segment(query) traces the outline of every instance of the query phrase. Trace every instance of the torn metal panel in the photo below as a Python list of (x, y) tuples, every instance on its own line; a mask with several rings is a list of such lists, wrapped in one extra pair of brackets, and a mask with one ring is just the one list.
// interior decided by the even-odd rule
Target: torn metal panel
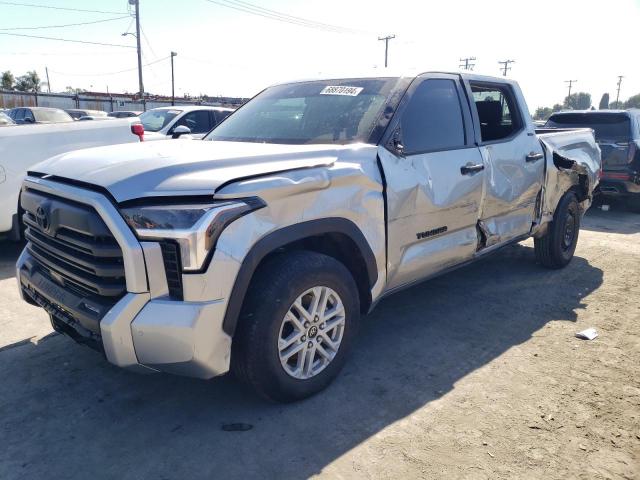
[(592, 130), (588, 129), (575, 130), (540, 134), (539, 137), (545, 149), (546, 165), (546, 179), (543, 192), (540, 220), (534, 229), (534, 233), (540, 233), (545, 230), (541, 227), (546, 223), (552, 221), (555, 210), (562, 196), (569, 190), (574, 189), (578, 195), (583, 213), (587, 210), (591, 203), (594, 190), (598, 184), (601, 170), (601, 150), (595, 141)]

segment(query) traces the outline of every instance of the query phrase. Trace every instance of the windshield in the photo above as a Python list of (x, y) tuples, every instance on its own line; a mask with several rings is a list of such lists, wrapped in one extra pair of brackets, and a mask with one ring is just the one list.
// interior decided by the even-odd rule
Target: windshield
[(553, 115), (547, 122), (546, 127), (569, 128), (592, 128), (595, 133), (596, 140), (629, 141), (631, 138), (631, 125), (629, 117), (623, 114), (603, 113), (593, 113), (591, 114), (577, 113), (575, 114), (569, 114)]
[(170, 110), (150, 110), (141, 114), (139, 117), (143, 125), (145, 131), (150, 132), (158, 132), (170, 123), (176, 116), (182, 112), (181, 110), (176, 110), (172, 109)]
[(12, 124), (14, 123), (12, 119), (5, 114), (1, 112), (0, 113), (0, 125), (7, 125)]
[(230, 116), (207, 136), (206, 140), (291, 144), (342, 144), (364, 142), (368, 142), (386, 106), (392, 111), (396, 105), (390, 105), (390, 98), (398, 99), (400, 95), (393, 95), (400, 91), (398, 78), (382, 78), (380, 79), (350, 79), (317, 81), (282, 85), (268, 88)]
[(34, 110), (35, 119), (39, 122), (52, 122), (50, 123), (68, 122), (73, 121), (72, 117), (68, 114), (61, 110), (52, 109), (50, 110)]

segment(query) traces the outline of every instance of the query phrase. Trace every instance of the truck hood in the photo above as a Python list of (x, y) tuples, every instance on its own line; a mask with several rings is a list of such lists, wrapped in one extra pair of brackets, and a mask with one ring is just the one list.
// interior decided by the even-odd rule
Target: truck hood
[(222, 186), (242, 178), (253, 177), (275, 172), (331, 165), (336, 161), (339, 150), (349, 147), (333, 145), (287, 145), (254, 143), (174, 140), (166, 141), (101, 147), (81, 150), (59, 155), (34, 166), (31, 171), (75, 180), (103, 187), (108, 190), (117, 202), (150, 196), (201, 195), (211, 195)]

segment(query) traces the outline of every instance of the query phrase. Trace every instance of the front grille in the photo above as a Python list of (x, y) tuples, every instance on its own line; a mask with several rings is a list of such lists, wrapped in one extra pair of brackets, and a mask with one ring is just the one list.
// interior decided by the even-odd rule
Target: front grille
[(25, 238), (28, 242), (27, 249), (44, 275), (58, 284), (86, 297), (99, 297), (103, 300), (109, 300), (114, 303), (127, 292), (122, 252), (115, 239), (99, 215), (92, 207), (33, 190), (24, 190), (21, 195), (21, 205), (24, 211)]

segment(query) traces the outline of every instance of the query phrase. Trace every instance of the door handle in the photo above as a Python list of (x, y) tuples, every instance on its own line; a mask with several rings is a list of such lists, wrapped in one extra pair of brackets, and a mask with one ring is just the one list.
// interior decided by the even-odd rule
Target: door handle
[(466, 175), (472, 174), (484, 170), (485, 167), (484, 164), (468, 164), (460, 168), (461, 174)]
[(541, 153), (531, 152), (525, 157), (526, 162), (534, 162), (543, 158), (545, 156)]

